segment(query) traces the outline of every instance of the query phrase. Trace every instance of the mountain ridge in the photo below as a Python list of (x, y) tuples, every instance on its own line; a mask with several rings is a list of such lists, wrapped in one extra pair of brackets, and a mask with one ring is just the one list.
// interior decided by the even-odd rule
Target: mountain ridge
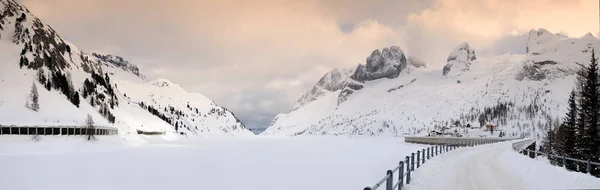
[[(563, 89), (572, 89), (574, 85), (574, 75), (580, 64), (589, 62), (591, 48), (600, 49), (600, 41), (589, 34), (579, 38), (568, 38), (555, 35), (544, 29), (531, 30), (527, 43), (527, 54), (509, 54), (481, 57), (475, 55), (475, 50), (471, 49), (466, 42), (458, 45), (450, 54), (448, 61), (460, 61), (460, 68), (455, 70), (456, 62), (450, 66), (449, 77), (443, 75), (445, 68), (433, 69), (426, 69), (409, 64), (397, 78), (382, 78), (362, 83), (346, 83), (346, 86), (356, 85), (361, 93), (354, 93), (342, 103), (335, 97), (346, 89), (324, 94), (311, 102), (291, 112), (278, 115), (262, 135), (280, 135), (284, 136), (307, 135), (360, 135), (383, 136), (426, 135), (428, 131), (457, 123), (464, 125), (480, 126), (489, 123), (495, 123), (509, 133), (520, 133), (530, 132), (534, 128), (542, 128), (544, 124), (556, 120), (564, 114), (568, 92)], [(453, 74), (456, 70), (461, 73)]]
[[(97, 125), (115, 127), (119, 129), (121, 135), (130, 135), (137, 134), (137, 130), (150, 131), (163, 131), (170, 137), (176, 137), (180, 135), (253, 135), (229, 110), (217, 105), (211, 100), (200, 94), (188, 92), (179, 86), (165, 79), (160, 79), (148, 81), (136, 65), (117, 55), (84, 52), (58, 35), (58, 33), (14, 0), (0, 0), (0, 49), (4, 53), (0, 56), (2, 71), (0, 77), (0, 89), (12, 92), (0, 96), (0, 125), (35, 125), (40, 126), (67, 125), (82, 125), (87, 115), (91, 115)], [(38, 86), (40, 110), (36, 111), (25, 108), (23, 103), (28, 101), (31, 85)], [(158, 84), (167, 85), (162, 87), (156, 86)]]

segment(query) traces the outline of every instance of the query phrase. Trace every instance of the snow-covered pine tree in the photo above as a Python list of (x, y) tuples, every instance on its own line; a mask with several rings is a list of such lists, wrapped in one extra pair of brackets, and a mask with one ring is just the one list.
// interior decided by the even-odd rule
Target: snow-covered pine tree
[(95, 132), (94, 122), (91, 116), (91, 115), (88, 114), (85, 121), (87, 132), (86, 131), (87, 137), (87, 141), (96, 140), (95, 135), (96, 135)]
[(31, 91), (29, 97), (30, 95), (31, 104), (29, 106), (30, 109), (37, 112), (39, 109), (39, 95), (35, 83), (36, 82), (32, 83)]
[[(552, 142), (554, 141), (556, 137), (555, 136), (554, 130), (552, 126), (551, 122), (547, 122), (545, 128), (545, 129), (547, 132), (541, 142), (540, 151), (550, 154), (556, 154), (554, 150), (555, 147), (556, 149), (556, 142)], [(556, 164), (556, 160), (549, 158), (550, 161), (552, 165), (555, 165)]]

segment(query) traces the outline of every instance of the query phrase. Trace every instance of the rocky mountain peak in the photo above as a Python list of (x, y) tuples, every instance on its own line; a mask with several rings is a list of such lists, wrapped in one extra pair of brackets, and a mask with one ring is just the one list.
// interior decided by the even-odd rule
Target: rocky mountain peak
[(351, 70), (347, 69), (339, 69), (335, 68), (337, 69), (333, 69), (325, 74), (317, 83), (316, 86), (318, 86), (329, 91), (335, 91), (340, 89), (343, 88), (343, 84), (346, 78), (348, 77)]
[(406, 57), (401, 49), (397, 46), (393, 46), (389, 47), (385, 47), (381, 52), (379, 49), (373, 51), (370, 56), (366, 58), (366, 64), (364, 65), (360, 64), (351, 77), (353, 79), (357, 81), (362, 82), (374, 80), (382, 78), (396, 78), (399, 74), (406, 66)]
[(92, 55), (100, 61), (105, 63), (106, 66), (111, 66), (115, 67), (120, 68), (125, 71), (129, 72), (139, 77), (144, 78), (146, 78), (144, 76), (140, 74), (139, 68), (136, 65), (132, 64), (123, 58), (119, 56), (107, 54), (97, 53), (93, 52)]
[(559, 36), (558, 36), (547, 30), (543, 28), (541, 28), (537, 30), (533, 29), (529, 32), (526, 47), (526, 52), (529, 53), (531, 52), (540, 45), (559, 39), (564, 38)]
[(352, 69), (338, 69), (336, 68), (326, 73), (316, 84), (311, 90), (302, 95), (302, 96), (295, 104), (290, 111), (296, 110), (305, 105), (313, 101), (328, 92), (333, 92), (341, 89), (345, 86), (345, 82), (348, 77), (352, 74)]
[(151, 80), (151, 84), (152, 84), (158, 87), (166, 87), (166, 88), (170, 87), (174, 85), (175, 84), (170, 81), (166, 79), (156, 79), (152, 81)]
[(352, 75), (345, 81), (345, 86), (340, 93), (338, 97), (338, 104), (339, 104), (347, 100), (350, 95), (354, 93), (354, 92), (363, 88), (365, 82), (385, 78), (392, 79), (398, 77), (400, 73), (407, 67), (407, 60), (405, 55), (398, 45), (382, 48), (382, 51), (378, 50), (374, 50), (366, 59), (366, 64), (359, 64)]
[(476, 60), (475, 50), (471, 49), (471, 48), (467, 42), (464, 42), (459, 45), (452, 51), (447, 59), (447, 64), (444, 66), (443, 71), (443, 75), (445, 76), (453, 70), (457, 74), (459, 74), (459, 71), (468, 71), (472, 62), (472, 61)]

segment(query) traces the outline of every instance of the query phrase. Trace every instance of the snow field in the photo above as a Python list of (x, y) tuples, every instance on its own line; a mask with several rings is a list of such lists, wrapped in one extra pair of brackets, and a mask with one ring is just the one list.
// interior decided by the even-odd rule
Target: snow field
[(217, 189), (224, 190), (233, 189), (294, 190), (317, 189), (360, 189), (377, 181), (384, 175), (386, 170), (394, 167), (407, 155), (425, 146), (404, 143), (404, 138), (336, 137), (308, 136), (291, 138), (287, 137), (258, 137), (221, 137), (187, 138), (176, 141), (168, 141), (158, 138), (139, 139), (134, 145), (131, 140), (124, 141), (119, 137), (104, 138), (94, 143), (87, 143), (80, 139), (53, 137), (42, 137), (42, 141), (35, 143), (25, 137), (0, 138), (0, 142), (7, 145), (0, 146), (0, 184), (6, 185), (5, 189), (128, 189)]

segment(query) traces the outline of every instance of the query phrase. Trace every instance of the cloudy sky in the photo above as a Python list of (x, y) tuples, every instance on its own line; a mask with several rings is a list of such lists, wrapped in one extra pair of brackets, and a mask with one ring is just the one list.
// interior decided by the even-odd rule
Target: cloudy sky
[(233, 111), (249, 127), (266, 127), (277, 113), (287, 112), (293, 104), (305, 91), (309, 90), (324, 73), (333, 68), (351, 68), (360, 63), (375, 49), (397, 44), (408, 54), (427, 62), (431, 68), (440, 70), (449, 52), (461, 42), (466, 41), (480, 54), (494, 54), (512, 52), (524, 52), (525, 34), (532, 29), (543, 28), (577, 37), (590, 32), (597, 36), (600, 26), (597, 0), (168, 0), (18, 0), (37, 16), (52, 26), (64, 38), (75, 44), (84, 51), (97, 51), (121, 55), (140, 67), (149, 78), (166, 78), (181, 85), (189, 91), (201, 93)]

